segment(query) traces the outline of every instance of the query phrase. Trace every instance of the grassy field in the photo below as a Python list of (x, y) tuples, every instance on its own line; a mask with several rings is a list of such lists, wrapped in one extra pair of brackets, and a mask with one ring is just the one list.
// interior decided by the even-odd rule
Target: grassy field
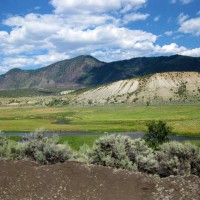
[(98, 136), (62, 136), (60, 137), (59, 138), (59, 143), (62, 144), (66, 143), (67, 142), (72, 149), (78, 151), (76, 150), (80, 150), (78, 149), (85, 144), (86, 144), (90, 147), (92, 147), (95, 141), (96, 140), (100, 137)]
[(141, 131), (147, 131), (146, 123), (151, 120), (165, 120), (169, 125), (173, 127), (173, 133), (176, 134), (181, 135), (200, 136), (200, 106), (147, 106), (135, 107), (126, 105), (126, 106), (104, 106), (93, 107), (95, 106), (87, 107), (60, 107), (54, 108), (34, 106), (35, 107), (0, 107), (0, 130), (5, 131), (32, 131), (38, 128), (42, 127), (49, 131), (75, 131), (98, 132), (118, 132)]

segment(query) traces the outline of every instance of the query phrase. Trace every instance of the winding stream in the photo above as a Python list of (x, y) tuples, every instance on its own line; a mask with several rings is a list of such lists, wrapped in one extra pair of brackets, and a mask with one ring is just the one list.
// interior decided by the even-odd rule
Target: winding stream
[[(58, 136), (83, 136), (81, 135), (88, 136), (98, 136), (112, 134), (117, 134), (126, 135), (132, 138), (142, 138), (144, 134), (143, 132), (128, 132), (110, 133), (97, 133), (79, 132), (45, 132), (44, 135), (45, 137), (57, 135)], [(200, 137), (192, 137), (172, 135), (169, 135), (169, 139), (171, 140), (180, 141), (191, 140), (195, 140), (200, 141)], [(11, 136), (25, 136), (30, 133), (29, 132), (25, 133), (26, 132), (5, 132), (6, 135)]]

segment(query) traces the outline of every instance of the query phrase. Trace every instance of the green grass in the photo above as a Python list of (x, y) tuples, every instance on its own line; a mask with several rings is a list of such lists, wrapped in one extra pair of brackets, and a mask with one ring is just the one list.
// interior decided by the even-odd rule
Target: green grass
[[(67, 106), (65, 107), (58, 107), (52, 108), (39, 106), (15, 107), (0, 107), (0, 130), (5, 131), (33, 131), (37, 128), (42, 127), (49, 131), (73, 131), (96, 132), (122, 132), (143, 131), (147, 131), (146, 123), (151, 120), (165, 120), (169, 125), (173, 127), (173, 133), (179, 135), (196, 136), (200, 136), (200, 106), (146, 106), (136, 107), (127, 105), (123, 106), (110, 106), (72, 107)], [(66, 121), (66, 124), (54, 124), (54, 122), (59, 121)]]
[(8, 139), (13, 141), (17, 141), (22, 137), (20, 136), (8, 136)]
[(80, 147), (84, 144), (86, 144), (91, 147), (92, 147), (93, 143), (94, 145), (95, 140), (96, 140), (100, 137), (98, 136), (60, 136), (59, 139), (59, 143), (62, 144), (66, 143), (67, 142), (73, 150), (74, 150), (78, 151)]
[(196, 141), (192, 140), (188, 140), (184, 141), (185, 144), (187, 142), (190, 143), (194, 145), (198, 145), (196, 146), (200, 147), (200, 140), (194, 140)]

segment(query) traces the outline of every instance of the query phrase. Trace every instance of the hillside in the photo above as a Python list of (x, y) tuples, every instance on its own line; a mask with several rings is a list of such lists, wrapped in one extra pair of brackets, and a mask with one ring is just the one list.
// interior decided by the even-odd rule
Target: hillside
[(127, 103), (152, 104), (161, 103), (165, 102), (168, 103), (177, 102), (175, 103), (184, 102), (200, 102), (200, 73), (196, 72), (167, 72), (165, 73), (159, 73), (152, 75), (145, 76), (131, 79), (123, 80), (102, 86), (85, 92), (79, 95), (76, 99), (77, 102), (85, 104), (91, 104), (120, 103)]
[(175, 55), (176, 56), (163, 57), (149, 57), (133, 58), (133, 59), (107, 63), (102, 62), (91, 56), (79, 56), (75, 58), (62, 61), (56, 63), (36, 70), (29, 70), (13, 69), (6, 73), (7, 74), (0, 75), (0, 90), (22, 89), (29, 88), (47, 88), (57, 88), (74, 89), (86, 87), (91, 87), (100, 85), (116, 81), (135, 77), (154, 73), (169, 72), (178, 71), (182, 72), (185, 71), (189, 71), (200, 72), (200, 58), (196, 58), (192, 57)]

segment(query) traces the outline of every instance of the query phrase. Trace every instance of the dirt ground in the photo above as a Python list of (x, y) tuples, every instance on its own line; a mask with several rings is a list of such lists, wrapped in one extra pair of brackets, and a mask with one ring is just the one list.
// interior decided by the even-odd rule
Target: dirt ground
[(44, 200), (52, 199), (65, 200), (169, 200), (173, 199), (178, 200), (200, 200), (200, 178), (195, 176), (177, 177), (170, 177), (161, 179), (157, 177), (150, 176), (139, 173), (132, 173), (122, 170), (116, 170), (101, 166), (87, 165), (75, 162), (67, 162), (63, 164), (50, 165), (42, 166), (30, 161), (0, 161), (0, 200), (33, 200), (37, 199)]

